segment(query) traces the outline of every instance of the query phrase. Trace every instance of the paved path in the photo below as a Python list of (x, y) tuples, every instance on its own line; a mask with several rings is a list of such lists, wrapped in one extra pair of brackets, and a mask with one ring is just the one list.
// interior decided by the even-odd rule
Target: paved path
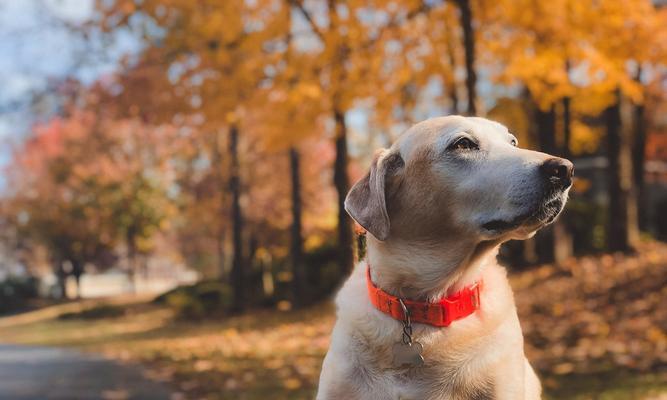
[(40, 400), (44, 399), (71, 400), (103, 399), (108, 400), (143, 399), (150, 400), (167, 400), (171, 397), (165, 385), (149, 380), (142, 375), (142, 370), (136, 366), (121, 365), (98, 356), (83, 354), (75, 351), (56, 348), (4, 345), (0, 345), (0, 400)]

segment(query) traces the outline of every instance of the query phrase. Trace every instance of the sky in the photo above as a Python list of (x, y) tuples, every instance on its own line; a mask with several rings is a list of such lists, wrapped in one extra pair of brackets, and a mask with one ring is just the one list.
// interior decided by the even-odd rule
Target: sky
[[(0, 169), (8, 162), (12, 143), (16, 143), (28, 130), (35, 121), (30, 105), (33, 94), (48, 92), (49, 84), (71, 75), (88, 84), (115, 69), (115, 63), (122, 54), (132, 51), (138, 47), (137, 41), (121, 34), (115, 41), (112, 49), (106, 49), (104, 59), (95, 56), (95, 45), (100, 45), (101, 41), (86, 41), (81, 33), (72, 28), (91, 18), (93, 14), (94, 0), (0, 0)], [(0, 190), (4, 184), (0, 175)]]
[(92, 0), (0, 0), (0, 73), (3, 83), (0, 92), (0, 137), (16, 134), (15, 130), (23, 126), (18, 119), (22, 117), (23, 106), (32, 92), (45, 88), (48, 80), (65, 76), (73, 69), (78, 46), (82, 41), (68, 30), (60, 20), (75, 23), (89, 17), (92, 11)]

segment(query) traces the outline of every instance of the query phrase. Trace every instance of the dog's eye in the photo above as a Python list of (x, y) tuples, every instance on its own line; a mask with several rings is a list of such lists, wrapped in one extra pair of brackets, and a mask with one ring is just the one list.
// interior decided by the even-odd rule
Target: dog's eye
[(517, 139), (513, 138), (510, 143), (511, 143), (512, 146), (516, 147), (518, 146), (518, 142)]
[(457, 140), (452, 144), (448, 147), (448, 150), (475, 150), (479, 149), (479, 146), (475, 142), (468, 138), (464, 137)]

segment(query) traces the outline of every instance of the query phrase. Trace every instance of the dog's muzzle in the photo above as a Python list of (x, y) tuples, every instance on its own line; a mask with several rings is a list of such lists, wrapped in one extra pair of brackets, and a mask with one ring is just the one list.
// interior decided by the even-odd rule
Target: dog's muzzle
[(574, 173), (574, 165), (568, 160), (562, 158), (554, 157), (546, 160), (539, 167), (539, 172), (542, 185), (542, 194), (537, 202), (526, 212), (520, 214), (509, 220), (499, 219), (488, 221), (481, 226), (485, 231), (496, 233), (503, 233), (524, 226), (539, 226), (549, 224), (559, 215), (563, 208), (565, 203), (566, 197), (565, 193), (571, 186)]

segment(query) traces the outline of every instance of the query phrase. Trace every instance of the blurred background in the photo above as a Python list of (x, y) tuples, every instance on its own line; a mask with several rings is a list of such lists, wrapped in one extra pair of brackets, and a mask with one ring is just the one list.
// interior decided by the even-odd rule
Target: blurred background
[[(577, 177), (565, 214), (531, 240), (505, 244), (499, 257), (508, 266), (525, 335), (527, 355), (541, 376), (548, 398), (615, 399), (663, 399), (667, 397), (667, 313), (663, 306), (667, 292), (667, 88), (667, 2), (655, 0), (238, 0), (1, 0), (0, 7), (0, 315), (0, 342), (19, 352), (25, 344), (73, 348), (125, 363), (138, 363), (146, 378), (169, 388), (171, 398), (312, 399), (334, 317), (330, 298), (353, 267), (359, 239), (341, 204), (352, 183), (366, 171), (375, 148), (389, 146), (402, 131), (419, 120), (447, 114), (482, 115), (506, 124), (522, 146), (573, 159)], [(98, 391), (99, 398), (133, 398), (130, 383)]]

